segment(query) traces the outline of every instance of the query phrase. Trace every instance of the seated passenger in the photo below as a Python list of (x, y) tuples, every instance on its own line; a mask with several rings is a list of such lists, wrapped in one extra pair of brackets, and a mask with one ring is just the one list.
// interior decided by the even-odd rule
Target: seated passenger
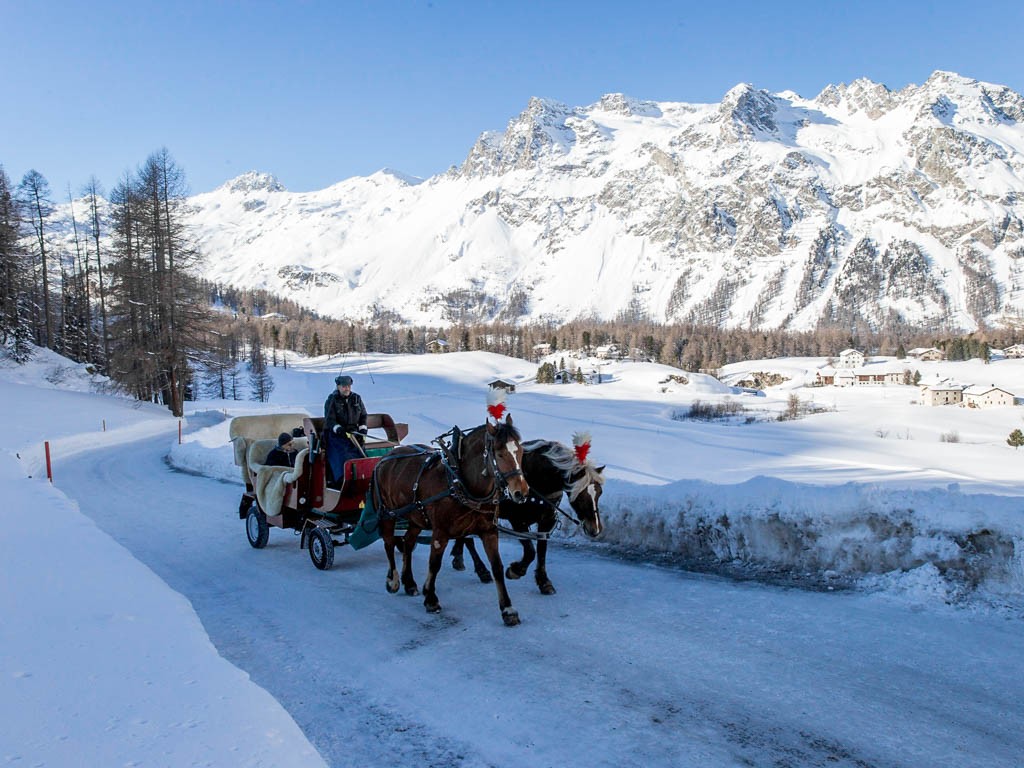
[(271, 450), (268, 454), (264, 464), (269, 466), (294, 467), (296, 458), (297, 452), (292, 435), (286, 432), (282, 432), (277, 439), (277, 446)]

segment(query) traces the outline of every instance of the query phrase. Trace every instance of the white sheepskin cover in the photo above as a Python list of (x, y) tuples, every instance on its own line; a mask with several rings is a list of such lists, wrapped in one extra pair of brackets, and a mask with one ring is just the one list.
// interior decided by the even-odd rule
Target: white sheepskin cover
[[(301, 476), (303, 465), (308, 454), (308, 448), (304, 447), (296, 454), (296, 468), (271, 466), (267, 466), (263, 463), (269, 453), (276, 445), (275, 440), (256, 440), (249, 448), (247, 459), (248, 467), (255, 475), (252, 481), (259, 505), (268, 516), (275, 516), (281, 513), (287, 485)], [(305, 446), (306, 439), (296, 439), (295, 444)]]

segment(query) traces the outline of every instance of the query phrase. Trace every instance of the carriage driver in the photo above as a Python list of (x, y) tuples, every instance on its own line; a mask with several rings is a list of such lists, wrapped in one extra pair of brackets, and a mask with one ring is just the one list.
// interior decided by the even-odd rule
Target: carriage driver
[(353, 379), (347, 375), (340, 375), (335, 378), (336, 391), (331, 393), (325, 402), (324, 429), (327, 448), (327, 459), (333, 479), (331, 485), (339, 488), (345, 462), (350, 459), (363, 457), (361, 445), (367, 430), (367, 412), (361, 397), (351, 390)]

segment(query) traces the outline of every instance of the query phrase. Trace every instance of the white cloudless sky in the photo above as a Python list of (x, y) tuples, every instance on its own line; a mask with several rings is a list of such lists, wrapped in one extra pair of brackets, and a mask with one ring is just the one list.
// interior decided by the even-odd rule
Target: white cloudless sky
[(0, 34), (8, 73), (0, 87), (0, 162), (15, 185), (30, 167), (46, 176), (58, 200), (77, 190), (94, 174), (107, 189), (154, 150), (166, 146), (185, 171), (193, 192), (207, 191), (248, 169), (272, 172), (292, 191), (308, 191), (386, 167), (426, 178), (462, 161), (481, 131), (500, 130), (536, 95), (579, 107), (613, 91), (659, 101), (713, 102), (738, 82), (812, 96), (828, 84), (868, 77), (895, 89), (925, 80), (933, 70), (942, 69), (1024, 90), (1018, 51), (1024, 3), (994, 1), (909, 3), (733, 2), (726, 4), (671, 2), (456, 2), (449, 0), (402, 2), (128, 2), (55, 0), (36, 4), (0, 0)]

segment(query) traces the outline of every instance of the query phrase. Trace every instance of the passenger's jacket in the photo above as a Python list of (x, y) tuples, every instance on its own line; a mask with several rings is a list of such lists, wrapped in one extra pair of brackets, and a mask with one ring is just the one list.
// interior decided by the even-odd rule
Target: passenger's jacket
[(360, 396), (353, 391), (347, 396), (343, 396), (335, 390), (325, 401), (324, 428), (327, 433), (333, 432), (333, 428), (337, 423), (343, 432), (356, 432), (358, 428), (367, 424), (367, 412)]
[(268, 454), (264, 464), (268, 466), (294, 467), (297, 454), (295, 451), (289, 452), (285, 451), (278, 447), (274, 447)]

